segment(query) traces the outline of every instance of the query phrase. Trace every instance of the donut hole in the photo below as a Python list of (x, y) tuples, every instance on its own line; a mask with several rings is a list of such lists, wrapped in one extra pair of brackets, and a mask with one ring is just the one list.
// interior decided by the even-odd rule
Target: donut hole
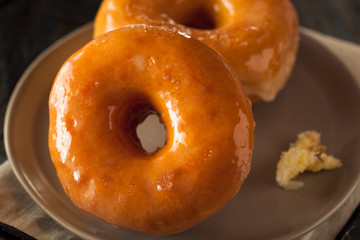
[(165, 14), (164, 16), (170, 17), (173, 21), (186, 27), (199, 30), (213, 30), (224, 26), (230, 23), (234, 15), (234, 7), (232, 3), (227, 1), (218, 0), (204, 1), (183, 0), (181, 1), (174, 1), (176, 2), (169, 1), (168, 7), (160, 11)]
[(121, 102), (122, 107), (117, 108), (113, 121), (116, 122), (116, 132), (119, 139), (122, 144), (126, 145), (126, 149), (133, 154), (147, 155), (155, 153), (160, 149), (165, 146), (166, 136), (167, 135), (165, 126), (162, 124), (155, 108), (151, 103), (151, 102), (145, 95), (129, 94), (133, 96), (124, 98)]
[(198, 7), (200, 8), (196, 8), (183, 16), (183, 18), (178, 22), (181, 24), (188, 27), (197, 29), (208, 30), (215, 29), (217, 26), (216, 18), (215, 17), (214, 12), (209, 9), (205, 7)]
[(165, 126), (161, 123), (158, 115), (156, 114), (149, 114), (144, 121), (137, 126), (136, 131), (137, 136), (140, 141), (142, 147), (146, 152), (150, 153), (154, 153), (155, 151), (164, 147), (166, 139), (166, 131)]

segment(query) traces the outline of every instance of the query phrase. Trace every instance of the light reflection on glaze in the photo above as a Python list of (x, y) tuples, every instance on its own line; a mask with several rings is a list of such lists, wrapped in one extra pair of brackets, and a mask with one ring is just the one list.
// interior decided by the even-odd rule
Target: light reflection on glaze
[(58, 112), (57, 117), (56, 130), (57, 134), (56, 143), (56, 147), (60, 153), (61, 159), (61, 160), (64, 164), (67, 158), (68, 152), (70, 148), (72, 137), (70, 133), (68, 132), (64, 121), (62, 121), (62, 119), (64, 116), (63, 114)]
[[(249, 27), (248, 28), (248, 29), (258, 31), (259, 29), (259, 27), (257, 26), (251, 26)], [(247, 30), (247, 29), (246, 28), (246, 30)]]
[[(56, 123), (55, 127), (56, 131), (56, 147), (60, 155), (61, 163), (65, 163), (68, 156), (68, 152), (70, 148), (72, 137), (70, 133), (67, 128), (65, 119), (68, 112), (68, 105), (69, 97), (67, 79), (71, 79), (72, 75), (66, 73), (71, 72), (72, 66), (68, 63), (63, 67), (64, 71), (61, 72), (59, 77), (65, 80), (63, 85), (55, 85), (53, 90), (56, 94), (52, 95), (56, 97), (51, 98), (51, 102), (55, 107), (57, 111), (56, 118)], [(74, 125), (76, 122), (74, 120)]]
[(141, 71), (145, 69), (145, 57), (142, 55), (134, 55), (131, 59), (131, 60), (137, 69)]
[(215, 12), (219, 12), (220, 10), (220, 9), (219, 5), (215, 3), (213, 6), (213, 8)]
[(80, 178), (80, 174), (79, 170), (75, 171), (74, 170), (73, 176), (75, 181), (78, 182), (79, 182)]
[(92, 178), (89, 182), (88, 188), (86, 192), (84, 193), (84, 197), (90, 205), (92, 203), (92, 199), (94, 198), (96, 191), (96, 187), (94, 178)]
[(109, 115), (108, 120), (109, 118), (108, 123), (110, 131), (111, 130), (113, 129), (113, 125), (112, 118), (113, 120), (112, 115), (113, 113), (116, 108), (116, 106), (108, 106)]
[(273, 48), (266, 48), (259, 54), (253, 55), (246, 63), (246, 65), (250, 70), (261, 73), (267, 71), (269, 68), (270, 63), (273, 57), (275, 52)]
[(184, 144), (186, 147), (185, 136), (186, 136), (185, 133), (179, 131), (179, 124), (182, 120), (179, 113), (177, 109), (173, 107), (171, 100), (169, 100), (166, 104), (166, 106), (169, 112), (170, 117), (174, 131), (174, 137), (173, 144), (170, 150), (171, 151), (176, 151), (177, 148), (179, 144)]
[(114, 2), (109, 2), (107, 6), (108, 7), (110, 11), (116, 11), (117, 10), (116, 6)]
[(222, 3), (227, 10), (228, 10), (229, 14), (233, 16), (235, 13), (234, 7), (232, 3), (228, 0), (221, 0)]
[(248, 129), (252, 128), (249, 125), (248, 119), (244, 113), (239, 108), (239, 115), (240, 119), (239, 123), (235, 125), (233, 137), (236, 148), (235, 153), (236, 157), (237, 155), (237, 160), (232, 160), (233, 163), (236, 163), (237, 167), (241, 168), (241, 174), (242, 174), (241, 178), (243, 179), (247, 176), (249, 171), (250, 171), (250, 164), (248, 160), (243, 158), (249, 158), (250, 156), (248, 155), (249, 143), (250, 136), (248, 131), (244, 131), (243, 129)]
[(179, 34), (187, 38), (191, 38), (191, 36), (181, 31), (178, 31)]
[(108, 27), (109, 31), (116, 29), (116, 23), (114, 22), (114, 18), (109, 14), (107, 15), (106, 16), (106, 21), (107, 21), (109, 25)]

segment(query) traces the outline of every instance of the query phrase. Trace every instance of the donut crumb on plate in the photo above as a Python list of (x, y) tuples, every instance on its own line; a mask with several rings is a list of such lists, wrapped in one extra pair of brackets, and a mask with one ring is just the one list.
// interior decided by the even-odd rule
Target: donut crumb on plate
[(292, 181), (298, 174), (307, 171), (317, 172), (321, 170), (329, 170), (341, 167), (342, 165), (341, 161), (333, 156), (325, 153), (326, 146), (322, 145), (320, 141), (320, 133), (313, 131), (308, 131), (298, 134), (298, 138), (296, 142), (291, 144), (289, 150), (285, 152), (283, 152), (277, 165), (276, 178), (277, 183), (282, 187), (287, 190), (295, 190), (300, 188), (305, 184), (300, 181)]

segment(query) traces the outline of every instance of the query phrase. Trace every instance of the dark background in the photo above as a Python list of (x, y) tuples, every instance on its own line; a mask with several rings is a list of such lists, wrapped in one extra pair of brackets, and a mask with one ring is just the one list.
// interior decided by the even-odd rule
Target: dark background
[[(44, 50), (54, 42), (66, 34), (84, 24), (93, 21), (101, 0), (0, 0), (0, 129), (0, 163), (6, 160), (6, 156), (3, 143), (3, 129), (4, 117), (8, 101), (12, 91), (21, 75), (29, 64)], [(360, 44), (360, 0), (292, 0), (298, 12), (301, 25), (326, 34), (349, 41)], [(358, 223), (356, 228), (357, 234), (354, 239), (360, 239)]]

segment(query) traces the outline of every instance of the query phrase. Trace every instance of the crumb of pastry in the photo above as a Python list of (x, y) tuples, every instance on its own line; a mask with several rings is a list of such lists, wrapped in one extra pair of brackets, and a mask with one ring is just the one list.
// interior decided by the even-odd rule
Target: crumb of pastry
[(320, 141), (321, 141), (321, 138), (320, 133), (319, 133), (315, 131), (306, 131), (297, 135), (297, 139), (298, 138), (296, 142), (291, 144), (290, 145), (291, 148), (295, 148), (306, 149), (306, 150), (318, 153), (323, 152), (326, 150), (326, 146), (322, 145)]
[(321, 170), (329, 170), (341, 167), (342, 165), (341, 161), (333, 156), (325, 153), (326, 146), (322, 145), (320, 140), (320, 134), (315, 131), (307, 131), (302, 133), (298, 134), (298, 138), (296, 142), (291, 144), (289, 150), (285, 152), (283, 152), (277, 165), (276, 178), (277, 183), (282, 187), (287, 190), (294, 190), (300, 188), (304, 185), (302, 181), (297, 181), (291, 180), (299, 174), (305, 171), (317, 172)]

